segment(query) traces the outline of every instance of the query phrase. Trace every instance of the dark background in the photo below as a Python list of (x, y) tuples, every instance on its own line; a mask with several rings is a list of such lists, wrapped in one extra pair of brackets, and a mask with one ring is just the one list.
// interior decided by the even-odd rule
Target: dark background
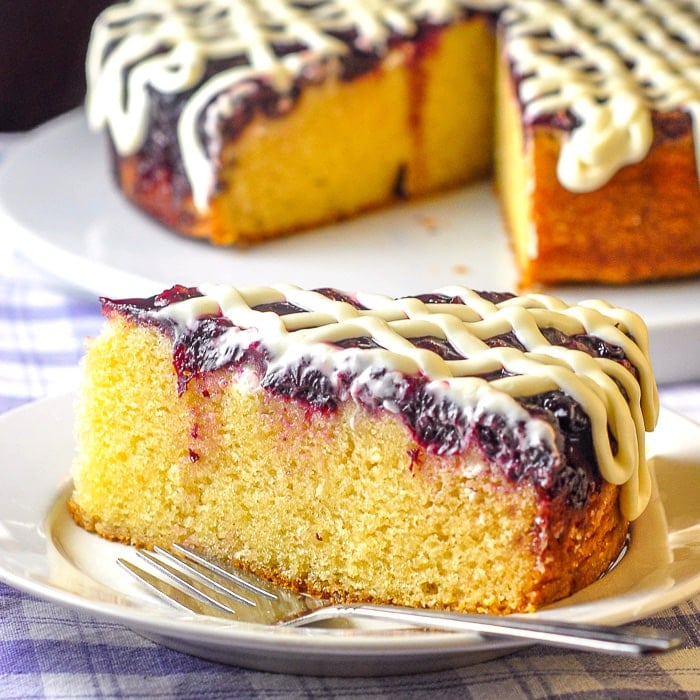
[(21, 131), (29, 129), (82, 103), (85, 93), (85, 55), (91, 27), (97, 14), (115, 0), (0, 0), (0, 131)]

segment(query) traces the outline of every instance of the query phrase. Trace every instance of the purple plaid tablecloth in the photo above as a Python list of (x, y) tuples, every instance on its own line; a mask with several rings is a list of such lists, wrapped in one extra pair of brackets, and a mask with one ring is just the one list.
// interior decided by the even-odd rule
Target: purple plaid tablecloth
[[(0, 585), (0, 698), (231, 698), (395, 698), (667, 698), (700, 697), (700, 596), (644, 621), (652, 627), (682, 629), (689, 641), (683, 649), (657, 657), (625, 658), (533, 647), (488, 663), (445, 672), (382, 678), (320, 678), (264, 673), (209, 662), (161, 647), (118, 625), (102, 621)], [(97, 333), (102, 323), (96, 298), (48, 277), (10, 248), (0, 230), (0, 413), (46, 396), (66, 393), (76, 386), (85, 337)], [(700, 422), (700, 382), (662, 388), (663, 405)], [(6, 478), (14, 466), (5, 463), (0, 466)]]

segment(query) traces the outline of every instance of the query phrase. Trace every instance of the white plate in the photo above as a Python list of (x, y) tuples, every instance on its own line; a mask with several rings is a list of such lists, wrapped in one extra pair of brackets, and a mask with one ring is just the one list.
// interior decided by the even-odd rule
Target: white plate
[[(349, 290), (362, 289), (397, 295), (425, 292), (452, 283), (499, 292), (516, 288), (516, 270), (490, 184), (485, 182), (449, 194), (399, 206), (351, 221), (245, 249), (222, 249), (172, 234), (129, 205), (114, 187), (104, 139), (88, 132), (81, 110), (48, 123), (11, 148), (0, 170), (0, 231), (13, 236), (26, 255), (46, 270), (96, 293), (111, 296), (151, 295), (175, 283), (228, 282), (239, 286), (288, 282), (308, 288), (328, 286)], [(658, 381), (667, 382), (700, 378), (700, 362), (688, 362), (689, 351), (700, 346), (700, 280), (631, 287), (570, 287), (551, 290), (569, 301), (598, 296), (642, 314), (650, 328), (652, 354)]]
[[(262, 670), (321, 675), (371, 675), (424, 672), (471, 665), (519, 649), (522, 644), (486, 641), (475, 635), (388, 630), (377, 626), (347, 630), (275, 628), (228, 622), (181, 613), (146, 595), (115, 563), (117, 556), (133, 557), (132, 549), (89, 534), (74, 524), (66, 509), (73, 441), (72, 396), (39, 402), (0, 416), (0, 462), (4, 465), (0, 495), (0, 580), (32, 594), (125, 625), (144, 636), (176, 649), (213, 660)], [(658, 483), (648, 509), (633, 527), (630, 549), (619, 565), (603, 579), (538, 615), (561, 619), (620, 624), (643, 618), (691, 597), (700, 591), (700, 431), (700, 426), (665, 411), (656, 434), (650, 438), (649, 454)]]

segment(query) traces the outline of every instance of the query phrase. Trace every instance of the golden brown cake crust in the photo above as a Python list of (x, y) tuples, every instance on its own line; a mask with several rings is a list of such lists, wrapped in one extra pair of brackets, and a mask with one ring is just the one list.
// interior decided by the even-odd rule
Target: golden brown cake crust
[[(587, 281), (622, 283), (688, 276), (700, 273), (700, 200), (692, 134), (687, 113), (674, 112), (656, 118), (656, 138), (648, 155), (642, 162), (624, 167), (604, 186), (592, 192), (574, 193), (562, 187), (555, 175), (563, 132), (535, 126), (526, 132), (524, 157), (529, 164), (534, 189), (531, 194), (531, 219), (537, 238), (537, 255), (528, 260), (523, 270), (521, 284)], [(680, 136), (664, 139), (663, 132), (680, 132)]]

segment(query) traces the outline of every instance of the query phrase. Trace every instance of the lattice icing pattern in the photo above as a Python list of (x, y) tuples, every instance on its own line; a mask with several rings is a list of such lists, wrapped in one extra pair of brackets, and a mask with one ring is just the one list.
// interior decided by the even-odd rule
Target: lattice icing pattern
[[(343, 59), (353, 52), (387, 56), (393, 38), (414, 36), (420, 23), (443, 25), (469, 12), (504, 12), (503, 24), (511, 60), (522, 79), (518, 88), (528, 118), (561, 110), (572, 114), (574, 121), (570, 135), (564, 140), (557, 173), (562, 185), (575, 191), (589, 191), (605, 183), (621, 166), (644, 159), (652, 140), (651, 111), (686, 110), (692, 117), (698, 166), (700, 172), (700, 2), (675, 0), (563, 0), (513, 0), (509, 3), (482, 0), (134, 0), (109, 8), (95, 26), (88, 57), (88, 118), (93, 128), (109, 127), (117, 151), (124, 156), (137, 152), (147, 137), (150, 112), (149, 87), (166, 94), (189, 93), (177, 124), (180, 153), (197, 207), (205, 209), (216, 186), (215, 167), (221, 144), (220, 122), (230, 117), (261, 83), (279, 92), (278, 112), (292, 108), (291, 92), (300, 78), (311, 83), (338, 75)], [(223, 71), (207, 75), (209, 61), (226, 61)]]
[[(386, 411), (397, 412), (396, 391), (404, 377), (419, 376), (427, 380), (426, 391), (438, 400), (445, 399), (459, 407), (469, 422), (485, 412), (504, 416), (509, 423), (530, 426), (529, 443), (554, 443), (552, 427), (544, 421), (531, 421), (522, 399), (558, 390), (576, 400), (590, 420), (594, 447), (601, 474), (609, 482), (622, 485), (621, 505), (626, 516), (632, 519), (642, 511), (651, 493), (644, 451), (644, 431), (653, 429), (658, 415), (658, 397), (649, 361), (647, 331), (639, 316), (598, 300), (569, 305), (556, 297), (536, 294), (518, 296), (481, 294), (462, 287), (447, 287), (425, 295), (398, 299), (378, 294), (347, 294), (334, 290), (309, 291), (292, 286), (237, 288), (225, 285), (202, 285), (196, 290), (161, 295), (158, 302), (134, 307), (137, 318), (171, 328), (179, 338), (195, 332), (204, 319), (215, 319), (219, 329), (204, 341), (197, 339), (197, 351), (210, 371), (227, 365), (251, 347), (265, 347), (266, 378), (300, 367), (314, 371), (336, 390), (344, 386), (346, 400), (371, 394)], [(130, 309), (129, 302), (109, 302)]]

